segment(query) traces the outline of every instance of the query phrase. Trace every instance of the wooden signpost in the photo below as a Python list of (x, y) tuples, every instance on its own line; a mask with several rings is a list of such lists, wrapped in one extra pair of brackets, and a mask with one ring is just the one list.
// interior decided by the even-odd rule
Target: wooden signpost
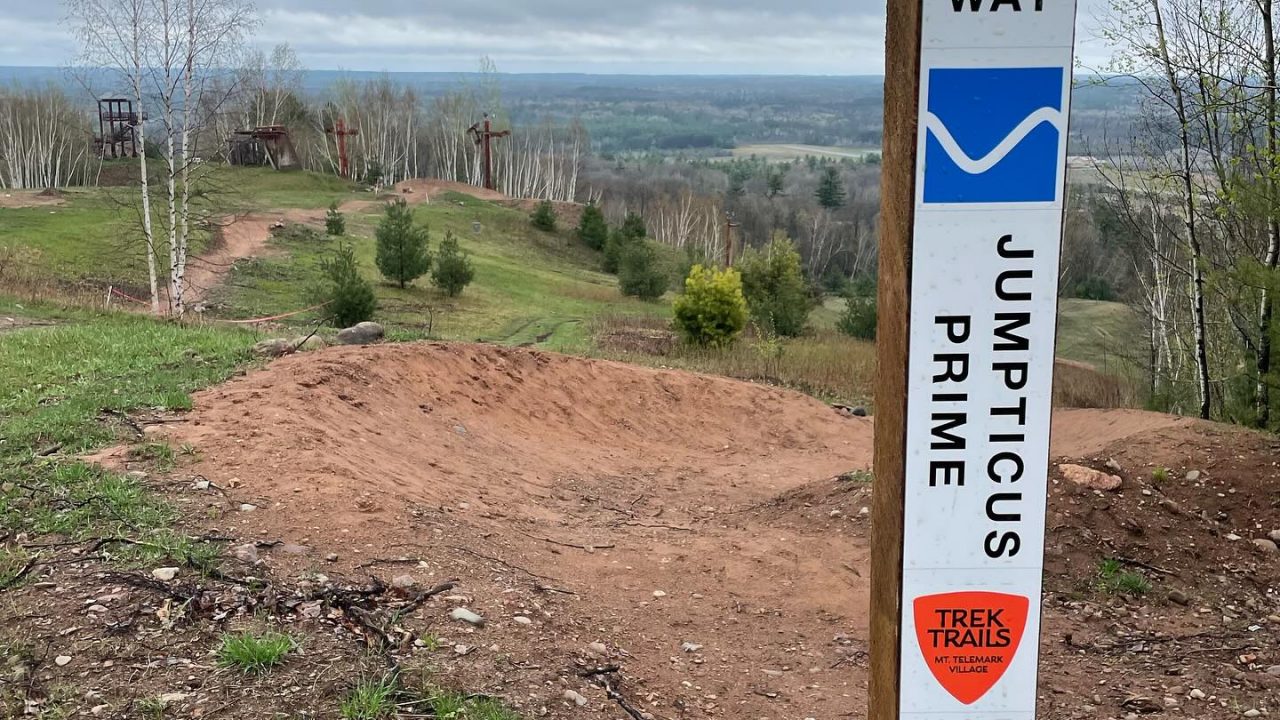
[(1035, 714), (1052, 384), (1076, 0), (889, 0), (880, 261), (875, 487), (873, 506), (870, 720), (1031, 720)]

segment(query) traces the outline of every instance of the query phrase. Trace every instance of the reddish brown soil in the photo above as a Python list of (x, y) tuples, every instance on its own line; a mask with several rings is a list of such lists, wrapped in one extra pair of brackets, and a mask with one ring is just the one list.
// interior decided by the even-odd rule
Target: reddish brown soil
[[(210, 531), (261, 542), (280, 540), (313, 548), (309, 555), (266, 554), (271, 572), (288, 577), (320, 566), (333, 577), (413, 575), (423, 585), (456, 577), (458, 598), (434, 598), (404, 622), (412, 634), (437, 637), (444, 649), (401, 652), (402, 663), (431, 665), (443, 681), (501, 696), (531, 716), (616, 718), (622, 714), (604, 692), (577, 674), (586, 666), (618, 664), (625, 698), (659, 718), (859, 718), (865, 705), (869, 491), (864, 474), (872, 456), (870, 421), (843, 417), (804, 395), (726, 380), (496, 347), (425, 344), (332, 350), (281, 359), (268, 368), (199, 395), (186, 423), (169, 427), (173, 443), (192, 443), (202, 459), (183, 471), (209, 478), (221, 492), (188, 493), (181, 501), (214, 517)], [(1046, 717), (1120, 717), (1141, 706), (1197, 718), (1235, 718), (1248, 709), (1274, 710), (1280, 679), (1263, 671), (1280, 662), (1278, 563), (1248, 542), (1280, 526), (1274, 490), (1280, 480), (1275, 439), (1139, 411), (1068, 411), (1057, 414), (1055, 452), (1099, 467), (1111, 457), (1121, 465), (1126, 487), (1106, 496), (1052, 481), (1042, 702)], [(1111, 594), (1100, 589), (1099, 562), (1120, 556), (1154, 585), (1142, 599)], [(449, 607), (462, 603), (490, 620), (483, 630), (449, 621)], [(563, 701), (568, 688), (589, 698), (584, 709)], [(1165, 482), (1153, 481), (1152, 465), (1172, 468)], [(1188, 594), (1188, 607), (1167, 600), (1171, 589)], [(1199, 482), (1182, 480), (1188, 469), (1203, 470)], [(330, 551), (340, 556), (331, 566), (318, 560)]]

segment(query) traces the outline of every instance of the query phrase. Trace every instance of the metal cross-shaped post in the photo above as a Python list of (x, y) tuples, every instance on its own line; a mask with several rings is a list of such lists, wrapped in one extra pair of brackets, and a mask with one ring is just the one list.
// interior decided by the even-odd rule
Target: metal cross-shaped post
[(478, 146), (482, 146), (483, 160), (483, 180), (485, 189), (496, 190), (493, 176), (492, 159), (492, 139), (511, 136), (510, 130), (497, 132), (492, 130), (490, 116), (486, 113), (483, 121), (472, 126), (467, 132), (473, 135)]
[(359, 129), (355, 128), (347, 128), (344, 117), (338, 117), (333, 128), (327, 132), (335, 136), (339, 158), (339, 169), (341, 177), (348, 178), (350, 174), (349, 167), (349, 157), (347, 151), (347, 137), (354, 136), (359, 134)]

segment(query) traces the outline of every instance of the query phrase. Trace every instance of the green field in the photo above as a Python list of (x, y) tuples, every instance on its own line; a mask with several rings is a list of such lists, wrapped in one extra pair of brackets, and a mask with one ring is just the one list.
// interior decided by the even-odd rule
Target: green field
[(837, 147), (793, 144), (754, 144), (735, 147), (733, 151), (733, 158), (744, 158), (757, 157), (772, 162), (783, 162), (801, 160), (810, 156), (822, 159), (847, 159), (860, 161), (880, 153), (880, 148)]

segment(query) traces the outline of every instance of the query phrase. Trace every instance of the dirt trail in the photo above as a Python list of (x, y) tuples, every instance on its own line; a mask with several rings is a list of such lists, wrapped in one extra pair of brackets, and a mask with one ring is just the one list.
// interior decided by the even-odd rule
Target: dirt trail
[[(316, 225), (324, 223), (326, 208), (262, 212), (224, 218), (221, 228), (222, 242), (209, 252), (191, 258), (186, 273), (186, 302), (193, 306), (207, 299), (210, 292), (220, 284), (238, 260), (267, 254), (271, 230), (277, 222)], [(375, 208), (394, 195), (402, 197), (411, 205), (429, 202), (435, 196), (444, 192), (461, 192), (481, 199), (496, 200), (506, 199), (504, 195), (461, 183), (431, 180), (410, 180), (399, 184), (372, 199), (353, 199), (340, 204), (339, 209), (345, 213), (359, 213)]]
[[(199, 396), (186, 423), (168, 426), (172, 442), (192, 443), (202, 459), (190, 470), (226, 492), (203, 498), (218, 533), (305, 545), (341, 556), (325, 573), (354, 578), (410, 574), (424, 584), (457, 577), (460, 597), (433, 600), (407, 622), (445, 647), (422, 657), (441, 677), (472, 690), (501, 695), (532, 716), (617, 718), (618, 707), (576, 673), (603, 663), (621, 665), (627, 698), (660, 718), (859, 718), (865, 705), (870, 489), (871, 421), (843, 416), (800, 394), (723, 379), (490, 346), (421, 344), (337, 349), (287, 358)], [(1113, 456), (1126, 467), (1126, 489), (1115, 496), (1078, 490), (1053, 476), (1044, 676), (1047, 717), (1121, 717), (1133, 695), (1182, 698), (1189, 687), (1217, 688), (1248, 708), (1280, 700), (1257, 666), (1280, 661), (1259, 650), (1242, 666), (1236, 655), (1280, 642), (1279, 600), (1267, 589), (1280, 575), (1245, 543), (1220, 539), (1230, 528), (1245, 535), (1280, 525), (1280, 511), (1260, 501), (1280, 478), (1275, 439), (1132, 410), (1058, 412), (1053, 451), (1096, 465)], [(1159, 593), (1139, 607), (1097, 593), (1097, 562), (1115, 555), (1165, 569), (1151, 574)], [(1155, 485), (1150, 468), (1156, 464), (1207, 471), (1199, 483)], [(266, 561), (278, 573), (304, 573), (316, 559), (272, 554)], [(449, 608), (461, 602), (490, 620), (483, 630), (449, 621)], [(1195, 718), (1238, 717), (1238, 711), (1203, 702)], [(1194, 597), (1190, 609), (1163, 600), (1169, 587)], [(590, 698), (582, 709), (563, 702), (565, 689)], [(1228, 676), (1215, 663), (1236, 666)]]

